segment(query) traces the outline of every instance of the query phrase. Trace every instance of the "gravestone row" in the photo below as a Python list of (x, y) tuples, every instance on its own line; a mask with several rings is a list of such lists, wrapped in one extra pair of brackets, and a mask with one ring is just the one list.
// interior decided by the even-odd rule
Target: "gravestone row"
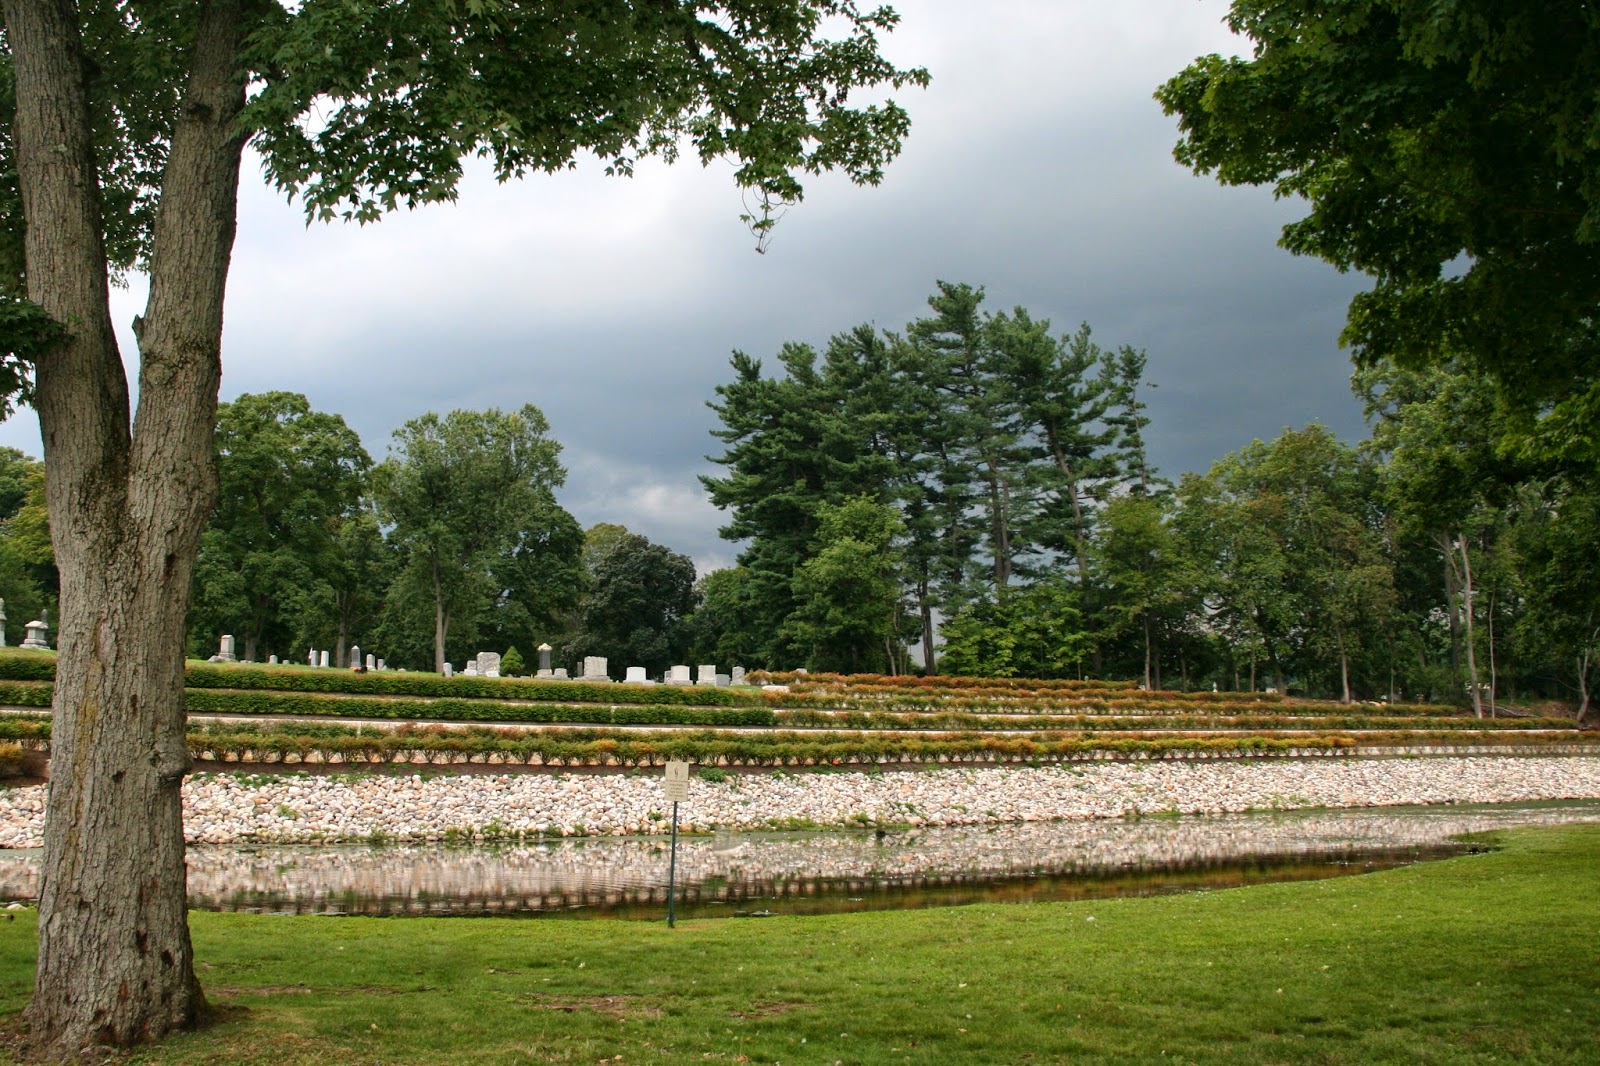
[[(746, 684), (746, 669), (741, 666), (734, 666), (730, 673), (719, 673), (714, 664), (701, 664), (692, 679), (689, 665), (673, 665), (659, 682), (648, 677), (645, 667), (633, 666), (626, 668), (625, 683), (651, 685), (655, 684), (725, 686)], [(481, 652), (467, 662), (458, 676), (450, 662), (443, 663), (443, 676), (500, 677), (501, 655), (495, 652)], [(578, 680), (594, 683), (610, 682), (608, 658), (601, 656), (585, 656)], [(542, 644), (538, 647), (539, 667), (535, 675), (543, 680), (571, 680), (566, 668), (551, 668), (551, 645)], [(364, 655), (359, 645), (351, 645), (347, 661), (358, 671), (385, 671), (385, 661), (368, 652)], [(234, 635), (226, 634), (221, 637), (218, 653), (210, 657), (210, 662), (237, 662)], [(25, 647), (48, 647), (44, 635), (48, 627), (44, 622), (29, 622)], [(311, 648), (307, 656), (308, 665), (315, 668), (329, 668), (330, 658), (328, 650)], [(278, 656), (269, 656), (269, 664), (279, 664)], [(0, 624), (3, 624), (3, 600), (0, 600)]]

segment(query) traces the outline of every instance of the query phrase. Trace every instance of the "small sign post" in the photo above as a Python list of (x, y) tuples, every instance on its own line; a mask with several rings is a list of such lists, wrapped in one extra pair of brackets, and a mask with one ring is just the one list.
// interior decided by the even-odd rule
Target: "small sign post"
[(665, 767), (664, 786), (665, 798), (672, 803), (671, 837), (667, 910), (667, 922), (670, 928), (675, 927), (675, 876), (678, 818), (678, 804), (688, 800), (689, 766), (688, 761), (668, 761)]

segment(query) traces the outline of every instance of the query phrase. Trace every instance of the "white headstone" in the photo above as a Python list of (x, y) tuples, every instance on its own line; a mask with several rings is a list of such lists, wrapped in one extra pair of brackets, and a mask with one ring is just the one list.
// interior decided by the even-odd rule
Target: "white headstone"
[(317, 650), (313, 647), (308, 651), (307, 662), (309, 667), (316, 667), (318, 661)]
[(462, 672), (463, 676), (479, 676), (478, 663), (476, 659), (469, 659), (466, 663)]
[(269, 656), (269, 665), (276, 665), (280, 663), (279, 657), (275, 654)]
[(688, 685), (692, 683), (690, 666), (685, 665), (673, 665), (666, 683), (676, 685)]
[(731, 684), (731, 678), (729, 674), (718, 673), (714, 675), (714, 683), (718, 686), (725, 687)]
[(42, 620), (34, 620), (25, 624), (26, 634), (21, 646), (29, 648), (42, 649), (48, 649), (48, 624)]
[(583, 660), (583, 669), (582, 680), (592, 682), (609, 681), (608, 666), (608, 661), (606, 657), (596, 656), (586, 656)]
[(480, 652), (477, 657), (478, 670), (482, 676), (491, 677), (499, 677), (501, 656), (495, 652)]
[(629, 666), (626, 672), (626, 682), (633, 684), (645, 683), (647, 680), (645, 668), (640, 666)]
[(326, 650), (322, 650), (318, 652), (319, 658), (319, 667), (326, 668), (329, 666), (329, 652)]
[(696, 682), (699, 685), (715, 685), (716, 681), (716, 668), (714, 664), (703, 664), (698, 667)]
[(553, 672), (553, 679), (562, 680), (570, 680), (568, 670), (563, 667), (561, 668), (555, 668)]
[(233, 635), (229, 634), (224, 634), (220, 640), (220, 647), (218, 655), (219, 661), (230, 662), (236, 661)]
[(731, 674), (731, 684), (737, 686), (743, 686), (746, 682), (746, 671), (744, 667), (740, 666), (733, 666)]
[(386, 670), (385, 660), (379, 657), (376, 661), (376, 668), (379, 672)]
[(454, 673), (452, 664), (446, 661), (443, 665), (443, 676), (447, 678), (453, 677)]
[(365, 669), (370, 672), (376, 670), (377, 661), (375, 657), (372, 653), (366, 653), (364, 663)]
[(351, 645), (345, 665), (353, 669), (359, 668), (362, 664), (362, 653), (359, 645)]

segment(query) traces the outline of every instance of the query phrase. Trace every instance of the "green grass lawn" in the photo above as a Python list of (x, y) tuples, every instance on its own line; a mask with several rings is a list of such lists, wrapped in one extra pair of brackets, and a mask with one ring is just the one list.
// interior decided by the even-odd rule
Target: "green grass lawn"
[[(1361, 877), (1171, 897), (758, 920), (725, 919), (665, 925), (602, 921), (265, 917), (194, 913), (192, 922), (202, 981), (223, 1018), (216, 1027), (128, 1057), (127, 1062), (207, 1064), (588, 1063), (1086, 1063), (1600, 1063), (1600, 825), (1504, 833), (1500, 851)], [(31, 984), (34, 928), (31, 911), (0, 925), (0, 1015), (20, 1011)]]

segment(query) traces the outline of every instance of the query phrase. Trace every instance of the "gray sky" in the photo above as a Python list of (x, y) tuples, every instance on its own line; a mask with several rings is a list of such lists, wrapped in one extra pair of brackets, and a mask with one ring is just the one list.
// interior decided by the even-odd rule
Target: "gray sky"
[[(1358, 280), (1276, 248), (1280, 226), (1299, 212), (1262, 189), (1223, 189), (1171, 160), (1177, 128), (1152, 99), (1153, 89), (1201, 53), (1243, 51), (1222, 25), (1223, 0), (1000, 0), (894, 0), (903, 23), (884, 48), (898, 63), (928, 66), (933, 86), (898, 94), (914, 120), (905, 151), (874, 190), (832, 176), (811, 180), (805, 202), (784, 217), (765, 256), (737, 218), (744, 209), (729, 164), (642, 164), (632, 179), (606, 179), (592, 161), (572, 173), (502, 185), (474, 172), (456, 203), (391, 217), (374, 226), (306, 226), (300, 210), (266, 188), (248, 161), (224, 334), (223, 398), (275, 389), (305, 392), (315, 408), (342, 415), (380, 460), (394, 428), (423, 412), (536, 404), (548, 416), (570, 474), (560, 499), (583, 525), (617, 521), (712, 568), (732, 563), (736, 548), (715, 534), (725, 517), (708, 503), (695, 475), (714, 471), (711, 400), (736, 348), (771, 362), (783, 341), (823, 342), (864, 321), (895, 330), (922, 314), (937, 279), (985, 286), (992, 310), (1021, 305), (1065, 333), (1088, 320), (1100, 344), (1147, 349), (1152, 456), (1167, 477), (1199, 469), (1250, 441), (1317, 420), (1351, 440), (1364, 432), (1337, 335)], [(0, 427), (0, 442), (39, 455), (37, 419), (26, 409)], [(123, 329), (144, 300), (138, 285), (113, 299)]]

